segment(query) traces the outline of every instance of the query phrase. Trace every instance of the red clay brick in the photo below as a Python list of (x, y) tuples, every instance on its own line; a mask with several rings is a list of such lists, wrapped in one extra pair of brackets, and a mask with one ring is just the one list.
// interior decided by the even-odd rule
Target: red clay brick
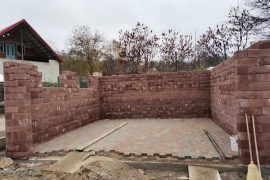
[(241, 51), (236, 51), (234, 54), (233, 58), (238, 59), (244, 58), (248, 57), (248, 51), (247, 50), (243, 50)]
[(10, 113), (15, 113), (19, 112), (18, 107), (19, 106), (12, 106), (8, 107), (5, 107), (5, 112)]
[(18, 85), (18, 81), (16, 80), (14, 81), (6, 81), (5, 83), (5, 87), (17, 87)]
[(270, 116), (270, 107), (263, 107), (263, 114), (268, 115), (269, 114)]
[(263, 132), (268, 133), (270, 133), (270, 123), (268, 124), (264, 124), (266, 123), (262, 124), (262, 126)]
[(270, 141), (265, 141), (264, 143), (264, 147), (265, 149), (269, 149), (270, 151)]
[(261, 133), (257, 134), (257, 140), (268, 141), (270, 141), (270, 133)]
[(260, 80), (263, 81), (270, 82), (270, 74), (260, 74), (260, 78), (261, 76)]
[(270, 90), (270, 82), (254, 82), (250, 83), (248, 88), (250, 89), (248, 90), (254, 90), (258, 91), (263, 90), (261, 91), (266, 90)]
[(239, 66), (255, 66), (260, 65), (260, 58), (246, 58), (242, 59), (238, 59), (236, 62), (236, 65)]
[(270, 56), (270, 50), (268, 49), (249, 49), (248, 52), (248, 57), (259, 57)]
[(237, 90), (239, 91), (235, 92), (235, 94), (238, 98), (242, 99), (240, 98), (245, 99), (252, 99), (265, 98), (262, 96), (262, 92), (260, 91), (255, 91), (245, 90), (247, 91), (241, 90)]
[(270, 90), (265, 90), (261, 92), (262, 94), (262, 98), (270, 98)]
[(252, 74), (266, 74), (270, 73), (270, 67), (268, 66), (253, 66), (249, 67), (249, 73)]
[(12, 80), (26, 80), (30, 78), (30, 76), (28, 73), (27, 75), (25, 71), (25, 74), (10, 74), (9, 79)]
[(270, 65), (270, 57), (262, 57), (260, 61), (260, 65), (265, 66), (266, 65)]
[(249, 75), (249, 67), (244, 67), (240, 66), (242, 67), (238, 67), (236, 68), (237, 74), (238, 75)]

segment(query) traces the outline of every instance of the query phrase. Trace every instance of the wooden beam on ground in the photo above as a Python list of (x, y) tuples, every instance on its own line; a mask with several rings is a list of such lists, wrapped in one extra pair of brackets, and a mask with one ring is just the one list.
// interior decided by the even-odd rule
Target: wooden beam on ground
[(189, 179), (192, 180), (221, 180), (221, 178), (219, 173), (217, 169), (201, 167), (197, 166), (188, 166), (189, 175)]
[(89, 147), (90, 146), (94, 144), (103, 139), (117, 130), (128, 124), (126, 121), (125, 123), (123, 123), (118, 126), (114, 128), (99, 136), (93, 140), (86, 146), (84, 146), (76, 148), (77, 151), (82, 151)]
[(90, 153), (86, 152), (70, 152), (55, 163), (49, 166), (46, 170), (47, 171), (55, 172), (68, 173), (74, 173), (78, 171), (81, 167), (83, 163), (83, 161), (89, 157)]

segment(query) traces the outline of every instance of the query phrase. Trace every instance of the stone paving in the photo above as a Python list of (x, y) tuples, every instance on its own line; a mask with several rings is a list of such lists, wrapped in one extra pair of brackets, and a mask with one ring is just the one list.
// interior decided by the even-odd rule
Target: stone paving
[(47, 152), (58, 151), (62, 150), (66, 151), (71, 150), (75, 150), (83, 145), (85, 146), (89, 145), (89, 142), (94, 139), (103, 134), (122, 123), (124, 121), (120, 121), (100, 120), (85, 126), (69, 132), (62, 135), (44, 143), (35, 146), (34, 148), (34, 152), (38, 152), (42, 153)]
[(62, 150), (72, 150), (83, 144), (86, 146), (95, 138), (124, 122), (128, 123), (127, 125), (119, 129), (103, 139), (85, 149), (85, 151), (101, 151), (114, 151), (128, 155), (132, 154), (139, 155), (159, 155), (164, 156), (169, 154), (173, 156), (188, 158), (204, 158), (209, 159), (220, 157), (202, 129), (207, 129), (222, 149), (226, 156), (230, 158), (237, 155), (237, 153), (231, 151), (229, 135), (210, 119), (204, 118), (194, 118), (192, 119), (142, 119), (110, 120), (101, 120), (63, 135), (45, 143), (36, 146), (35, 151), (40, 153)]

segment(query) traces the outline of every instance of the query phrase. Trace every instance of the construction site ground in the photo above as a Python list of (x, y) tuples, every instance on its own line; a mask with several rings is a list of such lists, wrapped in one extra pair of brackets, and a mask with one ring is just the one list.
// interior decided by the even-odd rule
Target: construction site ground
[[(228, 134), (210, 119), (204, 118), (190, 118), (188, 119), (135, 119), (113, 120), (101, 120), (67, 133), (43, 143), (35, 145), (34, 150), (34, 156), (24, 160), (12, 160), (5, 157), (5, 152), (1, 152), (0, 167), (0, 179), (59, 179), (63, 180), (76, 179), (154, 179), (159, 180), (190, 179), (189, 166), (195, 166), (214, 169), (218, 172), (222, 180), (237, 180), (246, 179), (247, 166), (240, 164), (237, 153), (231, 150), (230, 139)], [(82, 159), (83, 164), (76, 165), (77, 158), (70, 159), (70, 166), (73, 167), (72, 172), (67, 171), (69, 164), (64, 161), (64, 168), (56, 165), (71, 153), (75, 153), (83, 154)], [(218, 144), (224, 153), (226, 157), (222, 158), (211, 143), (203, 130), (207, 130)], [(270, 167), (262, 167), (264, 179), (269, 179)]]
[[(242, 180), (246, 179), (246, 168), (241, 167), (237, 160), (224, 161), (218, 160), (209, 161), (207, 160), (194, 160), (190, 159), (180, 160), (176, 160), (172, 158), (161, 158), (157, 157), (153, 158), (143, 157), (127, 157), (114, 153), (105, 153), (93, 154), (89, 157), (90, 161), (78, 167), (76, 171), (72, 172), (65, 172), (64, 168), (60, 168), (54, 165), (70, 153), (64, 153), (46, 154), (31, 157), (30, 159), (24, 160), (16, 160), (7, 167), (1, 167), (2, 163), (0, 161), (0, 179), (57, 179), (61, 180), (82, 179), (111, 179), (124, 180), (128, 179), (141, 180), (166, 180), (189, 179), (188, 165), (210, 168), (217, 169), (222, 180)], [(71, 161), (72, 164), (77, 163), (72, 160)], [(1, 158), (6, 159), (3, 154)], [(7, 158), (8, 164), (9, 164), (9, 160)], [(266, 175), (265, 178), (269, 178)]]
[(113, 120), (101, 120), (62, 135), (44, 143), (36, 145), (34, 148), (34, 152), (40, 154), (61, 151), (70, 151), (75, 150), (88, 152), (92, 151), (97, 152), (116, 152), (128, 156), (134, 155), (141, 156), (171, 156), (180, 159), (205, 159), (209, 160), (221, 158), (219, 154), (203, 130), (207, 130), (217, 143), (225, 155), (227, 159), (234, 159), (238, 157), (238, 153), (231, 150), (230, 138), (228, 134), (210, 119), (206, 118), (189, 118), (187, 119), (135, 119)]

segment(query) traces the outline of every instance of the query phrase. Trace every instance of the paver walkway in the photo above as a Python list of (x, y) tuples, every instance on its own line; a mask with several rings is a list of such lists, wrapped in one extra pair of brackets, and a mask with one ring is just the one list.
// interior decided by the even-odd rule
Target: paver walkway
[(104, 120), (100, 120), (85, 126), (69, 132), (64, 134), (49, 141), (38, 145), (34, 147), (34, 151), (42, 153), (47, 152), (57, 151), (64, 150), (68, 151), (69, 150), (74, 150), (82, 146), (83, 143), (86, 146), (94, 139), (101, 135), (101, 134), (105, 133), (121, 123), (125, 121), (116, 121)]
[(182, 157), (201, 158), (218, 158), (219, 156), (203, 130), (206, 128), (221, 148), (227, 157), (231, 157), (237, 155), (237, 153), (231, 151), (230, 146), (230, 139), (228, 134), (210, 119), (204, 118), (194, 118), (192, 119), (144, 119), (110, 120), (101, 120), (63, 135), (45, 143), (39, 145), (35, 147), (35, 152), (47, 152), (61, 150), (61, 149), (68, 150), (76, 149), (76, 147), (89, 143), (94, 139), (110, 130), (124, 122), (128, 123), (127, 125), (119, 129), (103, 139), (85, 149), (85, 151), (90, 151), (92, 150), (97, 151), (101, 150), (108, 151), (112, 150), (126, 154), (134, 153), (139, 155), (144, 154), (151, 155), (158, 154), (162, 155), (171, 154), (174, 156)]

